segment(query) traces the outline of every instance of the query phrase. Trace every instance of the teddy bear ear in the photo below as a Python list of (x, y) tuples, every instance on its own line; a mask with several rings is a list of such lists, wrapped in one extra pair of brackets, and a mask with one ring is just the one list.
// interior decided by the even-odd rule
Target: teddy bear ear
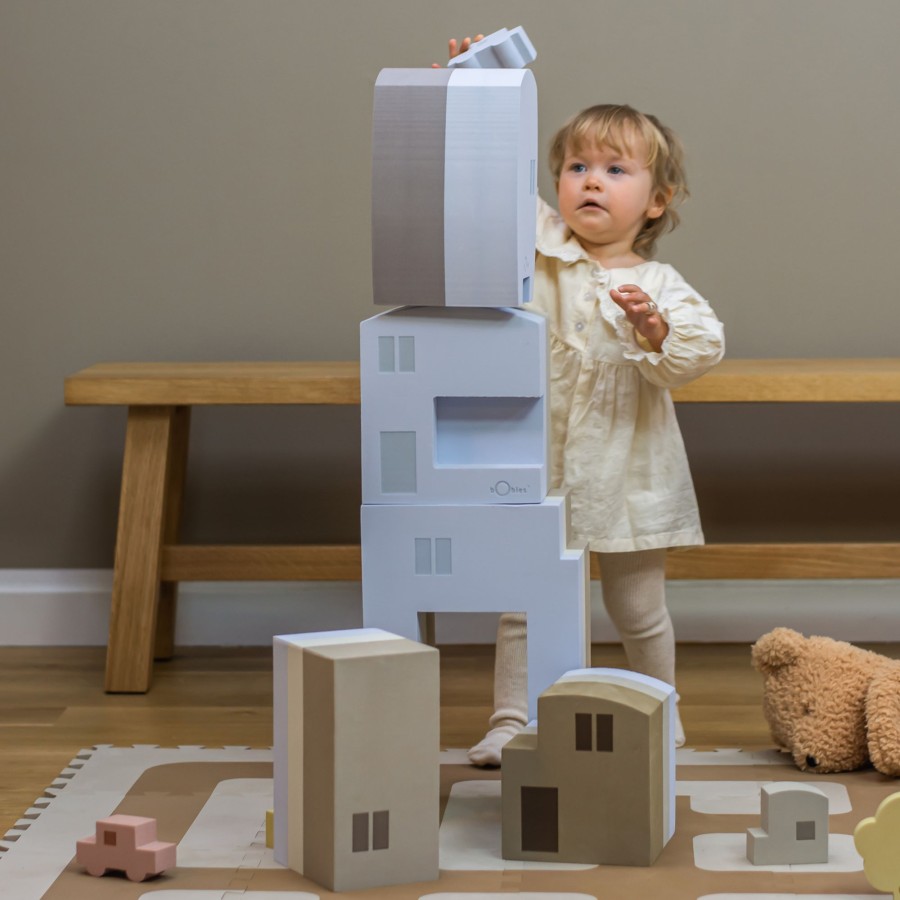
[(868, 690), (866, 700), (866, 720), (869, 755), (873, 765), (879, 772), (894, 777), (900, 776), (900, 666), (884, 669), (874, 676)]
[(806, 639), (801, 633), (785, 627), (779, 627), (762, 636), (752, 647), (751, 652), (752, 665), (759, 671), (764, 672), (795, 663), (803, 653)]

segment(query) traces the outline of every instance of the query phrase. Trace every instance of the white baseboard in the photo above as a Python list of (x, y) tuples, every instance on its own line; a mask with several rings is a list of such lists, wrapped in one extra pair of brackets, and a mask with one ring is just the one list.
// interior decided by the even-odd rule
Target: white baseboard
[[(843, 581), (671, 581), (668, 586), (668, 601), (679, 642), (751, 642), (778, 625), (850, 641), (900, 641), (900, 581), (847, 580)], [(268, 646), (275, 634), (360, 627), (362, 623), (360, 586), (358, 582), (226, 583), (186, 583), (181, 586), (175, 639), (179, 646)], [(106, 645), (112, 576), (109, 570), (0, 570), (0, 646), (43, 646)], [(493, 643), (496, 627), (496, 615), (438, 615), (437, 636), (441, 643)], [(616, 634), (603, 609), (599, 583), (592, 583), (592, 636), (596, 643), (617, 642)]]

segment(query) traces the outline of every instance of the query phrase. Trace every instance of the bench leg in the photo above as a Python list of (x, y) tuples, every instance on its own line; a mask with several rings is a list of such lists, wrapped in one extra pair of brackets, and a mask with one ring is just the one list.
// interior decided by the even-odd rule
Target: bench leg
[[(178, 544), (187, 466), (190, 425), (190, 407), (177, 407), (174, 413), (169, 450), (169, 464), (166, 481), (163, 532), (163, 545)], [(154, 655), (155, 660), (170, 660), (174, 653), (174, 645), (178, 582), (162, 581), (160, 587)]]
[(166, 521), (166, 491), (171, 470), (171, 454), (177, 411), (176, 407), (130, 407), (128, 417), (116, 547), (105, 687), (108, 692), (146, 693), (150, 684), (160, 590), (160, 560)]

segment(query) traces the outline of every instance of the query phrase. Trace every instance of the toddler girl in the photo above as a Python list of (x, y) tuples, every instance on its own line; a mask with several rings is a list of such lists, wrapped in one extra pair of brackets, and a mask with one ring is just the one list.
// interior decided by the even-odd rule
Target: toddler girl
[[(658, 238), (679, 223), (675, 207), (687, 194), (682, 148), (676, 136), (654, 117), (621, 105), (598, 105), (577, 114), (553, 137), (549, 161), (558, 194), (558, 213), (541, 200), (538, 208), (534, 298), (527, 308), (547, 317), (551, 351), (551, 486), (569, 491), (573, 533), (599, 555), (603, 601), (621, 637), (630, 668), (675, 685), (675, 640), (665, 600), (665, 548), (704, 543), (689, 468), (669, 389), (692, 381), (717, 363), (724, 353), (723, 327), (708, 304), (671, 266), (652, 260)], [(488, 733), (467, 755), (476, 766), (500, 765), (502, 746), (527, 723), (525, 619), (520, 613), (501, 616), (497, 639), (493, 712)], [(450, 57), (470, 46), (468, 38), (458, 46), (451, 40)], [(684, 744), (684, 731), (676, 715), (676, 744)]]

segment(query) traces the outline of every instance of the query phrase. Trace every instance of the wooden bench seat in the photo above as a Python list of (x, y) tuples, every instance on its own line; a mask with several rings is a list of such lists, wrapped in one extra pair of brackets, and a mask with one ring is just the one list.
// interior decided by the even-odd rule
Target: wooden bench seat
[[(357, 362), (252, 363), (115, 363), (94, 365), (65, 379), (65, 400), (68, 405), (127, 405), (128, 414), (116, 548), (105, 689), (112, 692), (145, 692), (150, 684), (153, 659), (172, 655), (177, 584), (181, 581), (300, 580), (357, 580), (361, 577), (359, 545), (283, 546), (192, 546), (178, 543), (192, 406), (218, 405), (360, 404), (359, 369)], [(710, 373), (672, 394), (678, 403), (819, 403), (900, 402), (900, 359), (725, 360)], [(900, 578), (900, 543), (723, 544), (669, 553), (666, 577), (685, 579), (768, 578)], [(598, 571), (592, 558), (592, 575)]]

